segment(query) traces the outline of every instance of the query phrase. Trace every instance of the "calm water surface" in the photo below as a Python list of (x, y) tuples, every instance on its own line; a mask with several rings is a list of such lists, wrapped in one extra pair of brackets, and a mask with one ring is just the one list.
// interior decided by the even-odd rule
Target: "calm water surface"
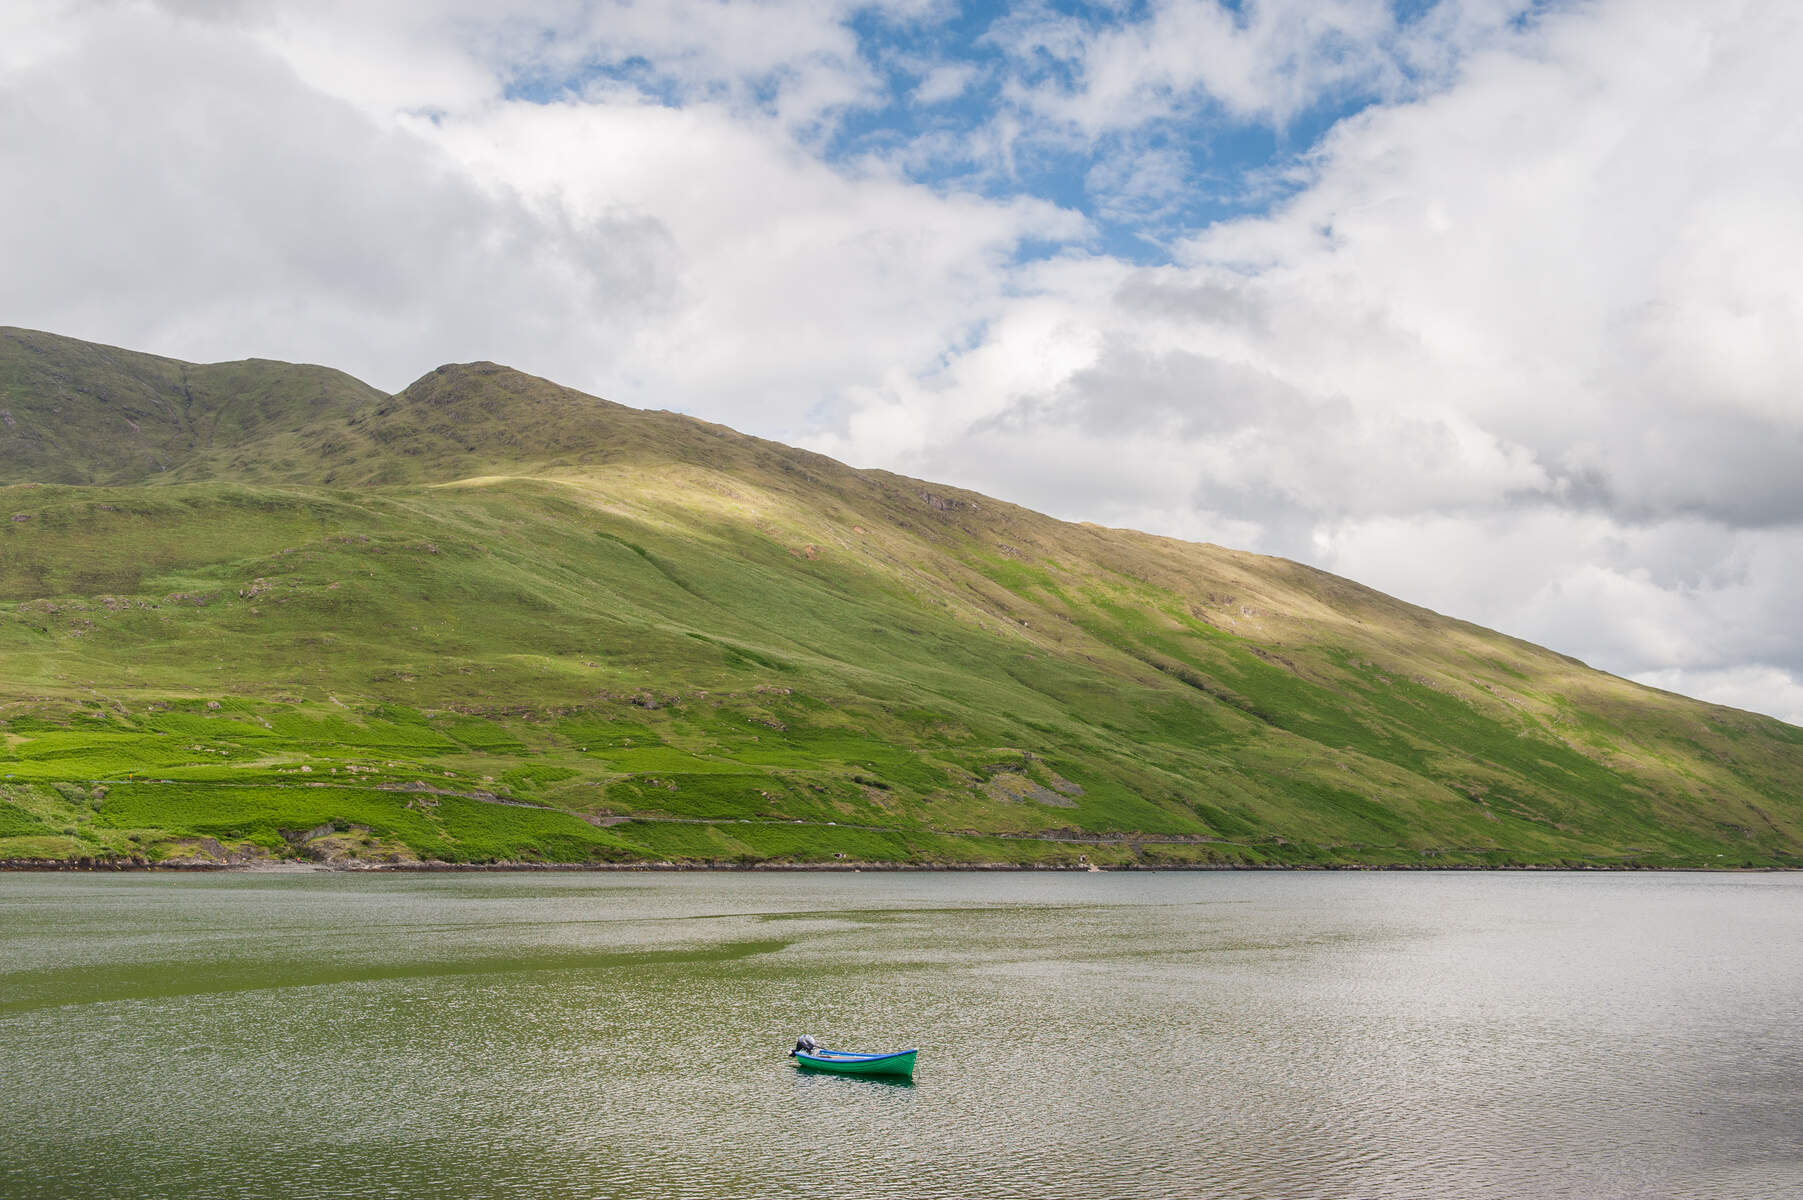
[[(307, 876), (0, 876), (0, 1196), (35, 1197), (1396, 1197), (1771, 1198), (1803, 1196), (1803, 879), (1795, 876), (1364, 874)], [(844, 1049), (923, 1048), (914, 1086), (800, 1074), (783, 1055), (801, 1031)]]

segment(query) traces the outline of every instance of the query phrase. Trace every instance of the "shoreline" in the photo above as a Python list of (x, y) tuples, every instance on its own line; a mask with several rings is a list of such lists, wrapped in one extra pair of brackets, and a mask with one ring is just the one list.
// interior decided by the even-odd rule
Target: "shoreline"
[(102, 873), (334, 875), (488, 873), (1032, 873), (1088, 874), (1093, 873), (1208, 872), (1609, 873), (1646, 872), (1715, 874), (1790, 873), (1803, 867), (1767, 866), (1655, 866), (1635, 864), (1521, 864), (1517, 865), (1399, 864), (1185, 864), (1179, 863), (1102, 865), (990, 863), (682, 863), (661, 861), (629, 863), (553, 863), (531, 862), (460, 863), (441, 862), (342, 864), (286, 862), (201, 863), (197, 862), (164, 863), (124, 860), (0, 860), (0, 873)]

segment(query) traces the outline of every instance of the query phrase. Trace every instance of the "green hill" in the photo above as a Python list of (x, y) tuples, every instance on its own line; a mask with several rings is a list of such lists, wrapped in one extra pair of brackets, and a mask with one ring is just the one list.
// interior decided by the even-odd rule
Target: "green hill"
[(0, 482), (124, 485), (146, 483), (197, 459), (274, 431), (365, 410), (385, 397), (377, 390), (333, 369), (257, 360), (200, 366), (17, 328), (0, 327)]
[(990, 498), (834, 461), (677, 415), (626, 409), (489, 363), (441, 367), (392, 398), (331, 370), (259, 361), (200, 367), (20, 330), (0, 332), (0, 859), (684, 862), (1795, 865), (1803, 848), (1803, 729), (1640, 687), (1549, 652), (1282, 560), (1049, 518)]

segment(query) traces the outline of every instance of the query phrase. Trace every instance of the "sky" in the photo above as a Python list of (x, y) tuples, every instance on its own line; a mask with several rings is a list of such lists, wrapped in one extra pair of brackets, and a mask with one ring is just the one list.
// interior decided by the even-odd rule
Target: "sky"
[(1792, 0), (1026, 0), (667, 0), (10, 0), (0, 8), (0, 321), (197, 361), (263, 357), (330, 364), (393, 391), (443, 362), (491, 359), (634, 406), (678, 410), (842, 458), (979, 490), (1053, 514), (1291, 557), (1655, 686), (1803, 722), (1803, 58), (1803, 7)]

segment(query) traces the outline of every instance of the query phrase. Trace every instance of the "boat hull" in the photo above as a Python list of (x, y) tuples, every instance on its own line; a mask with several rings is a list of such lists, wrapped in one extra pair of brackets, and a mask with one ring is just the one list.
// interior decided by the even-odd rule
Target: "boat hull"
[(859, 1054), (821, 1050), (813, 1052), (796, 1052), (794, 1056), (797, 1067), (806, 1070), (847, 1075), (911, 1077), (914, 1070), (917, 1048), (886, 1054)]

